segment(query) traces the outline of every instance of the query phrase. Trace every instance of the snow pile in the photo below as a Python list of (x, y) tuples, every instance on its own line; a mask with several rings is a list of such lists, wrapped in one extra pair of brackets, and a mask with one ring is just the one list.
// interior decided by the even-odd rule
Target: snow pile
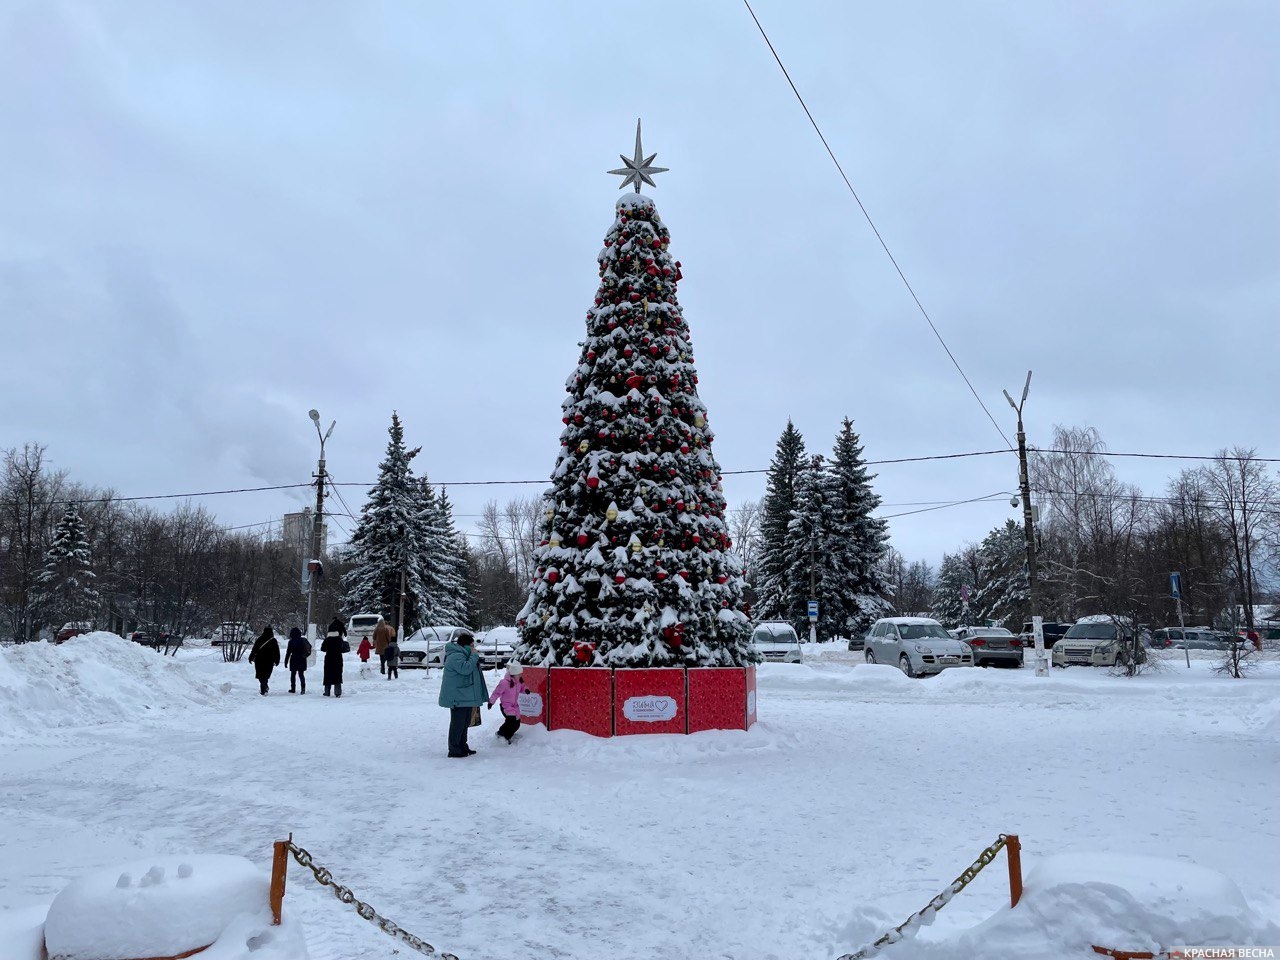
[(190, 677), (185, 667), (146, 648), (107, 632), (92, 632), (57, 645), (41, 642), (0, 648), (0, 737), (38, 732), (49, 728), (96, 724), (141, 717), (153, 710), (212, 705), (218, 698), (212, 687)]
[(211, 959), (241, 957), (250, 952), (264, 960), (305, 960), (307, 953), (300, 931), (292, 925), (270, 926), (267, 876), (243, 857), (219, 855), (183, 855), (152, 858), (89, 874), (69, 884), (53, 901), (45, 921), (44, 936), (49, 955), (64, 960), (123, 960), (138, 957), (174, 956), (214, 945), (201, 955)]
[(1265, 920), (1249, 906), (1237, 885), (1224, 874), (1186, 861), (1134, 855), (1072, 853), (1045, 857), (1028, 878), (1019, 907), (1005, 908), (977, 926), (944, 941), (910, 940), (882, 951), (887, 960), (897, 957), (957, 960), (994, 960), (998, 958), (1092, 956), (1092, 945), (1127, 951), (1159, 953), (1179, 946), (1280, 943), (1280, 925)]

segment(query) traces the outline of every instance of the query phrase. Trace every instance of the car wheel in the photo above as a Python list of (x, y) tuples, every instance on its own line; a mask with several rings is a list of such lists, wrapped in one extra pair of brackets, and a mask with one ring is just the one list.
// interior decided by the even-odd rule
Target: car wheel
[(864, 656), (866, 663), (871, 664), (876, 664), (874, 653), (869, 649), (865, 651)]
[(899, 665), (902, 671), (906, 676), (914, 678), (916, 675), (909, 657), (905, 654), (900, 656)]

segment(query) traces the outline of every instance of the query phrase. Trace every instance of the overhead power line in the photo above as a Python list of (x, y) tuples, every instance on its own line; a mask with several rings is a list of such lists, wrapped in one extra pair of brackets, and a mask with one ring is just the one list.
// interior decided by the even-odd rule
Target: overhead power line
[(1185, 460), (1196, 461), (1211, 461), (1280, 463), (1280, 458), (1269, 458), (1253, 456), (1219, 455), (1197, 455), (1108, 451), (1100, 450), (1076, 450), (1028, 447), (1028, 452), (1043, 454), (1064, 454), (1084, 456)]
[[(56, 504), (113, 503), (184, 499), (213, 496), (307, 488), (314, 486), (312, 482), (149, 495), (59, 498), (47, 502)], [(1280, 464), (1280, 458), (1230, 455), (1206, 455), (1041, 448), (1031, 447), (1028, 452), (1045, 455), (1070, 455), (1102, 457), (1158, 459), (1211, 462), (1216, 461)], [(988, 450), (870, 460), (863, 461), (864, 467), (951, 460), (1011, 454), (1014, 450), (1001, 448)], [(443, 487), (517, 485), (546, 485), (550, 479), (530, 479), (526, 480), (483, 480), (438, 482), (433, 485)], [(360, 519), (341, 497), (340, 487), (374, 487), (374, 483), (356, 482), (335, 482), (329, 479), (328, 484), (353, 519)], [(767, 468), (722, 471), (722, 476), (736, 476), (768, 473)], [(12, 499), (0, 502), (13, 503)]]
[(309, 483), (291, 484), (183, 493), (131, 496), (79, 497), (48, 501), (53, 504), (104, 503), (194, 498), (198, 497), (291, 489), (313, 486)]
[(845, 184), (924, 319), (985, 414), (1007, 445), (1012, 449), (1012, 444), (979, 395), (922, 303), (871, 217), (852, 184), (770, 39), (748, 1), (742, 0), (779, 67)]

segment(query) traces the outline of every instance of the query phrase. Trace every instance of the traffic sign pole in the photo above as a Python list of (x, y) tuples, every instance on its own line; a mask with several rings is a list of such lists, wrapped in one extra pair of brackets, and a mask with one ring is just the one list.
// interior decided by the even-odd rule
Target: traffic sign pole
[(1180, 572), (1170, 572), (1170, 584), (1171, 594), (1176, 602), (1178, 618), (1182, 634), (1187, 668), (1190, 669), (1189, 648), (1185, 634), (1185, 626), (1181, 601), (1181, 595)]
[(1034, 615), (1032, 619), (1035, 656), (1035, 677), (1047, 677), (1049, 673), (1049, 666), (1045, 654), (1043, 626), (1043, 617)]

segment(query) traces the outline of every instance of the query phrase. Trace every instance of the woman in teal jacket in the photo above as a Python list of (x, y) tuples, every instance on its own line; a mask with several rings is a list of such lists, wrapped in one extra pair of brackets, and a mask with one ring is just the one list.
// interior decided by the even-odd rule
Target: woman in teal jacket
[(487, 686), (481, 670), (480, 655), (474, 651), (474, 636), (464, 632), (445, 645), (443, 672), (438, 702), (440, 706), (448, 708), (451, 712), (448, 738), (448, 757), (467, 757), (477, 752), (469, 748), (467, 737), (472, 712), (488, 699)]

